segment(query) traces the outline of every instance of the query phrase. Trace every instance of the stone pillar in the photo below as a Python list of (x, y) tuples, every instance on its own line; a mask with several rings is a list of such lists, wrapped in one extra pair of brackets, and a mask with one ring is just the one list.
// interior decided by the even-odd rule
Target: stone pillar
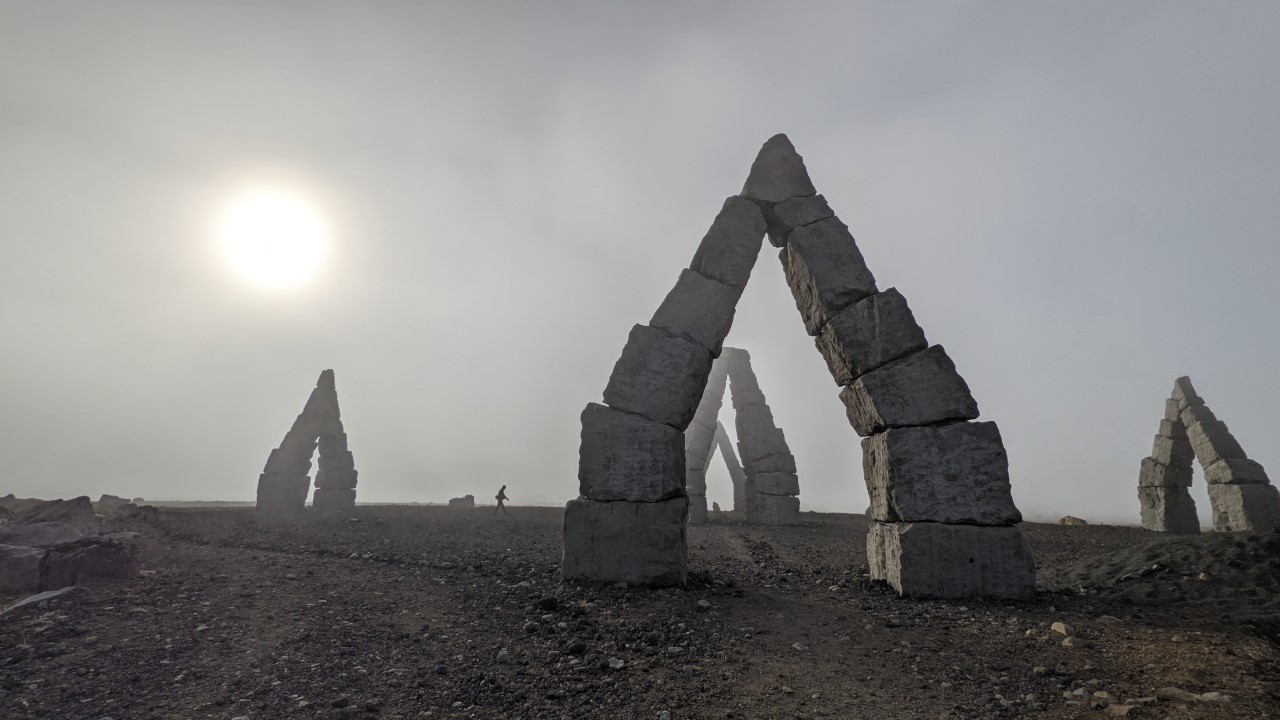
[(706, 486), (706, 472), (715, 448), (714, 442), (718, 416), (722, 406), (727, 377), (726, 366), (722, 360), (716, 360), (713, 364), (708, 380), (693, 420), (685, 431), (686, 487), (689, 498), (689, 523), (704, 523), (707, 518)]
[[(800, 157), (784, 134), (764, 143), (741, 194), (760, 204), (802, 320), (839, 386), (851, 425), (863, 436), (864, 474), (875, 520), (868, 535), (868, 559), (873, 579), (885, 581), (902, 595), (929, 597), (986, 596), (1020, 598), (1034, 594), (1034, 563), (1017, 523), (1022, 519), (1011, 498), (1006, 454), (996, 424), (975, 422), (979, 409), (942, 346), (929, 346), (902, 295), (892, 288), (881, 292), (850, 232), (815, 189)], [(751, 462), (745, 457), (750, 492)]]
[[(1267, 533), (1280, 526), (1280, 494), (1270, 481), (1262, 465), (1249, 459), (1224, 422), (1217, 418), (1194, 389), (1187, 376), (1176, 379), (1172, 396), (1167, 405), (1166, 418), (1176, 408), (1185, 439), (1180, 448), (1183, 456), (1190, 450), (1201, 464), (1208, 487), (1214, 530), (1222, 532), (1248, 532)], [(1188, 486), (1190, 458), (1186, 458)], [(1146, 524), (1146, 501), (1144, 497), (1144, 528)], [(1157, 436), (1157, 453), (1161, 449), (1159, 436)]]
[(722, 357), (728, 368), (731, 398), (734, 409), (739, 451), (745, 474), (744, 483), (745, 517), (748, 522), (769, 525), (799, 524), (799, 488), (795, 460), (787, 445), (783, 431), (776, 426), (773, 416), (751, 366), (749, 352), (738, 348), (725, 348)]
[(566, 504), (562, 573), (565, 579), (658, 586), (685, 585), (687, 577), (686, 520), (690, 501), (686, 492), (685, 430), (692, 422), (710, 376), (712, 362), (730, 328), (736, 304), (754, 267), (765, 231), (765, 222), (758, 207), (743, 198), (728, 198), (691, 261), (647, 325), (635, 325), (605, 389), (602, 404), (590, 403), (583, 412), (579, 472), (579, 498)]
[(1179, 534), (1199, 534), (1200, 526), (1194, 501), (1189, 492), (1193, 474), (1192, 465), (1194, 453), (1185, 428), (1180, 418), (1182, 409), (1178, 400), (1172, 398), (1166, 401), (1165, 417), (1160, 424), (1160, 429), (1154, 440), (1152, 454), (1142, 460), (1139, 475), (1138, 493), (1140, 504), (1142, 526), (1149, 530)]
[(733, 492), (733, 499), (732, 512), (745, 513), (746, 502), (745, 497), (746, 474), (736, 455), (731, 441), (723, 425), (717, 421), (715, 438), (717, 446), (725, 462), (731, 479)]

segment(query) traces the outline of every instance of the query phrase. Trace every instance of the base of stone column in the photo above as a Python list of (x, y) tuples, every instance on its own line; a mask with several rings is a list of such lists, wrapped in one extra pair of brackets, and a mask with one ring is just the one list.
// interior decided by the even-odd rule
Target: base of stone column
[(318, 488), (314, 492), (312, 504), (315, 511), (323, 513), (350, 513), (355, 507), (356, 489)]
[(1208, 484), (1208, 490), (1213, 510), (1214, 530), (1221, 532), (1241, 532), (1268, 533), (1280, 526), (1280, 493), (1275, 486), (1268, 484)]
[(284, 475), (273, 473), (265, 473), (260, 476), (257, 492), (256, 507), (259, 515), (265, 517), (290, 516), (299, 514), (303, 511), (310, 486), (310, 477), (305, 475), (300, 476)]
[(800, 503), (798, 497), (769, 495), (757, 493), (751, 505), (752, 511), (749, 520), (752, 524), (769, 525), (795, 525), (801, 523), (799, 512)]
[(684, 586), (687, 580), (687, 549), (686, 526), (689, 500), (683, 496), (660, 502), (600, 501), (580, 498), (567, 502), (564, 521), (562, 572), (564, 579), (600, 582), (624, 582), (634, 585), (661, 587)]
[(1033, 597), (1035, 589), (1035, 565), (1020, 528), (979, 526), (918, 522), (914, 523), (872, 523), (867, 539), (868, 557), (872, 579), (886, 582), (901, 595), (928, 598), (990, 597), (1019, 599)]
[(1176, 534), (1198, 534), (1201, 530), (1194, 501), (1185, 486), (1139, 486), (1138, 491), (1141, 509), (1141, 521), (1143, 529)]
[(693, 524), (702, 524), (707, 522), (708, 516), (708, 506), (705, 496), (689, 494), (689, 510), (688, 523)]

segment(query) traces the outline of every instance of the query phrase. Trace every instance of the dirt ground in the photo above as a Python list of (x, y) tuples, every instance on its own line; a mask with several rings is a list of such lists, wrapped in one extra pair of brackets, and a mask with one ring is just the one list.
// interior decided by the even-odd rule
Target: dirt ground
[[(1024, 524), (1039, 565), (1039, 597), (1027, 604), (904, 600), (866, 577), (865, 517), (805, 513), (802, 527), (750, 527), (726, 518), (689, 528), (691, 583), (687, 590), (584, 587), (559, 582), (561, 509), (520, 507), (497, 519), (490, 509), (368, 506), (347, 519), (262, 526), (248, 509), (171, 509), (161, 527), (136, 527), (144, 575), (126, 583), (92, 585), (48, 606), (0, 617), (0, 719), (39, 719), (512, 718), (700, 718), (1040, 718), (1115, 717), (1150, 718), (1280, 718), (1280, 536), (1163, 537), (1134, 528)], [(1163, 687), (1230, 696), (1220, 701), (1155, 699)], [(1071, 625), (1082, 646), (1067, 648), (1049, 626), (1057, 620)]]

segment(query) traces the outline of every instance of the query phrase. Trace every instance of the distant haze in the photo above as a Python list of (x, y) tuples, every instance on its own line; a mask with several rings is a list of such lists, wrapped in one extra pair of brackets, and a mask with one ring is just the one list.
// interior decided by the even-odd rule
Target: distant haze
[[(577, 494), (578, 412), (599, 397), (632, 324), (648, 322), (727, 196), (738, 193), (759, 144), (778, 131), (791, 136), (819, 189), (853, 231), (881, 286), (901, 289), (931, 341), (944, 345), (1009, 448), (1015, 498), (1026, 516), (1137, 522), (1136, 480), (1175, 377), (1186, 373), (1250, 454), (1279, 476), (1280, 246), (1280, 4), (1263, 2), (881, 3), (246, 3), (41, 1), (0, 4), (0, 494), (251, 500), (267, 452), (279, 442), (323, 369), (333, 367), (364, 501), (440, 501), (471, 492), (484, 503), (504, 483), (513, 504), (559, 504)], [(859, 446), (825, 366), (801, 324), (772, 249), (765, 246), (727, 344), (746, 348), (798, 461), (803, 509), (860, 513), (866, 506)], [(262, 290), (238, 278), (221, 254), (215, 232), (220, 215), (240, 189), (264, 183), (298, 192), (325, 220), (333, 246), (320, 276), (292, 291)], [(708, 498), (729, 507), (729, 476), (717, 462)], [(1207, 519), (1207, 499), (1198, 473), (1193, 494)]]

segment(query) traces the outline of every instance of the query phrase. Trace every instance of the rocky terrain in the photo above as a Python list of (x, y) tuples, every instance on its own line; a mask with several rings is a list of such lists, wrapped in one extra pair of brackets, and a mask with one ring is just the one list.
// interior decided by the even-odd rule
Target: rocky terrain
[[(169, 509), (161, 522), (122, 522), (120, 530), (134, 530), (139, 576), (123, 581), (91, 580), (63, 597), (0, 614), (0, 718), (18, 719), (531, 718), (828, 718), (1262, 718), (1280, 715), (1280, 536), (1216, 535), (1168, 537), (1133, 528), (1024, 524), (1039, 566), (1039, 590), (1033, 603), (906, 601), (867, 578), (865, 517), (804, 513), (799, 527), (753, 527), (713, 514), (710, 524), (689, 527), (691, 582), (687, 590), (577, 586), (559, 581), (562, 510), (520, 507), (497, 519), (490, 508), (366, 507), (345, 518), (264, 527), (248, 509)], [(0, 597), (3, 608), (22, 595)]]

